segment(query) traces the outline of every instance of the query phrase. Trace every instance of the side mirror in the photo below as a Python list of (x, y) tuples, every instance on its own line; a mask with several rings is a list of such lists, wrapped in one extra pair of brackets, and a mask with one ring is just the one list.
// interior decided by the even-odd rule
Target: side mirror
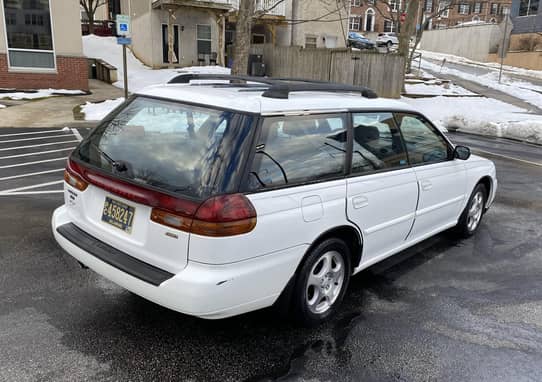
[(455, 147), (454, 152), (454, 158), (456, 158), (462, 160), (466, 160), (470, 158), (471, 153), (469, 148), (465, 146), (461, 146), (459, 145)]

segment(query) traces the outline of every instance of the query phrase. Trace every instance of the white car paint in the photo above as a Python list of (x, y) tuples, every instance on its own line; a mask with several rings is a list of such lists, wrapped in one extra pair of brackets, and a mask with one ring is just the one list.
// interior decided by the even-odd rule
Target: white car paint
[(397, 36), (395, 33), (380, 33), (377, 37), (376, 41), (377, 45), (386, 45), (391, 42), (392, 45), (398, 45), (399, 43)]
[[(363, 243), (360, 261), (354, 265), (354, 274), (406, 248), (456, 224), (476, 184), (484, 177), (491, 178), (491, 188), (486, 207), (492, 204), (498, 186), (493, 162), (473, 155), (466, 161), (455, 159), (440, 163), (319, 182), (292, 187), (247, 194), (257, 213), (257, 224), (252, 232), (238, 236), (214, 238), (190, 234), (150, 222), (150, 207), (125, 199), (92, 185), (82, 192), (65, 183), (65, 204), (55, 211), (52, 218), (53, 233), (60, 246), (80, 262), (121, 286), (154, 302), (180, 312), (210, 319), (224, 318), (272, 305), (292, 278), (311, 245), (324, 233), (334, 228), (346, 226), (356, 230)], [(150, 95), (267, 115), (278, 113), (304, 113), (348, 110), (367, 111), (382, 110), (415, 112), (412, 108), (400, 102), (381, 99), (369, 100), (353, 94), (295, 93), (287, 101), (261, 97), (260, 93), (240, 92), (231, 88), (192, 87), (185, 85), (165, 85), (144, 90), (141, 94)], [(151, 285), (100, 260), (57, 233), (57, 228), (68, 223), (73, 223), (99, 240), (151, 265), (171, 272), (175, 275), (158, 286)], [(137, 215), (131, 235), (112, 228), (99, 219), (107, 195), (136, 208)], [(172, 233), (178, 237), (174, 241), (167, 233)]]

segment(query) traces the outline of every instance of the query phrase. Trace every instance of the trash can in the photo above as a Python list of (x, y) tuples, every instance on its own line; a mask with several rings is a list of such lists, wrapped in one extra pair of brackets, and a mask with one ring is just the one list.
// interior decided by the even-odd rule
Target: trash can
[(266, 68), (265, 63), (261, 62), (253, 62), (251, 67), (250, 70), (250, 74), (253, 76), (261, 77), (265, 76), (266, 70)]
[(248, 67), (249, 75), (255, 75), (253, 72), (254, 65), (252, 64), (257, 63), (263, 63), (263, 55), (250, 54), (249, 57)]

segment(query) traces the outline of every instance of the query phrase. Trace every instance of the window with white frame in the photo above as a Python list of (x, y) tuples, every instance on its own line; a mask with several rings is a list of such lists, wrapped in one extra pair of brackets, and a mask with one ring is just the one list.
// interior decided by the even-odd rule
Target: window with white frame
[(433, 4), (432, 0), (425, 0), (424, 7), (425, 12), (427, 13), (431, 13), (433, 9)]
[(356, 7), (360, 7), (361, 5), (361, 0), (351, 0), (350, 4), (352, 5), (350, 6)]
[(400, 8), (401, 3), (400, 0), (390, 0), (389, 3), (390, 7), (392, 12), (397, 12)]
[(528, 16), (535, 15), (538, 13), (539, 5), (539, 0), (520, 0), (519, 14), (517, 15), (522, 16)]
[(212, 35), (211, 30), (211, 25), (197, 25), (197, 54), (200, 55), (211, 54)]
[(500, 10), (500, 14), (503, 15), (509, 15), (510, 13), (510, 7), (506, 6), (501, 6)]
[(438, 11), (441, 18), (448, 18), (449, 16), (450, 1), (442, 0), (440, 2), (439, 0)]
[(55, 69), (55, 61), (51, 23), (49, 0), (3, 0), (4, 10), (5, 26), (8, 48), (9, 66), (14, 68), (47, 69)]
[(497, 15), (499, 10), (499, 4), (497, 3), (491, 3), (490, 12), (490, 14), (495, 15)]
[(384, 23), (384, 32), (386, 33), (390, 33), (395, 32), (395, 27), (394, 23), (390, 20), (385, 20)]
[(482, 3), (480, 2), (475, 2), (474, 5), (474, 10), (473, 8), (474, 13), (481, 13), (482, 9)]
[(350, 17), (349, 29), (352, 30), (360, 30), (361, 24), (361, 16), (355, 15), (354, 15)]
[(458, 9), (458, 13), (462, 15), (465, 15), (469, 13), (469, 4), (465, 3), (460, 3)]
[(305, 48), (317, 48), (317, 36), (307, 35), (305, 37)]

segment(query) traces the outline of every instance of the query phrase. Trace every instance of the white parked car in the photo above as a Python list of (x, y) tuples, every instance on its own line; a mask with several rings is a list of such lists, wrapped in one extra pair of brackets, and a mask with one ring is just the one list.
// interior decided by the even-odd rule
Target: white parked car
[(397, 35), (394, 33), (379, 33), (376, 40), (377, 46), (386, 46), (390, 48), (394, 45), (398, 45), (399, 43)]
[(321, 83), (263, 79), (245, 83), (231, 82), (235, 77), (204, 75), (181, 75), (168, 84), (144, 89), (110, 114), (70, 155), (65, 174), (65, 204), (55, 211), (52, 220), (53, 233), (60, 246), (81, 263), (123, 287), (151, 301), (180, 312), (209, 319), (223, 318), (274, 305), (289, 309), (292, 315), (305, 325), (316, 325), (336, 313), (352, 275), (429, 237), (453, 227), (464, 236), (473, 235), (494, 198), (498, 183), (493, 162), (470, 154), (469, 148), (454, 145), (424, 116), (400, 101), (379, 99), (368, 89)]

